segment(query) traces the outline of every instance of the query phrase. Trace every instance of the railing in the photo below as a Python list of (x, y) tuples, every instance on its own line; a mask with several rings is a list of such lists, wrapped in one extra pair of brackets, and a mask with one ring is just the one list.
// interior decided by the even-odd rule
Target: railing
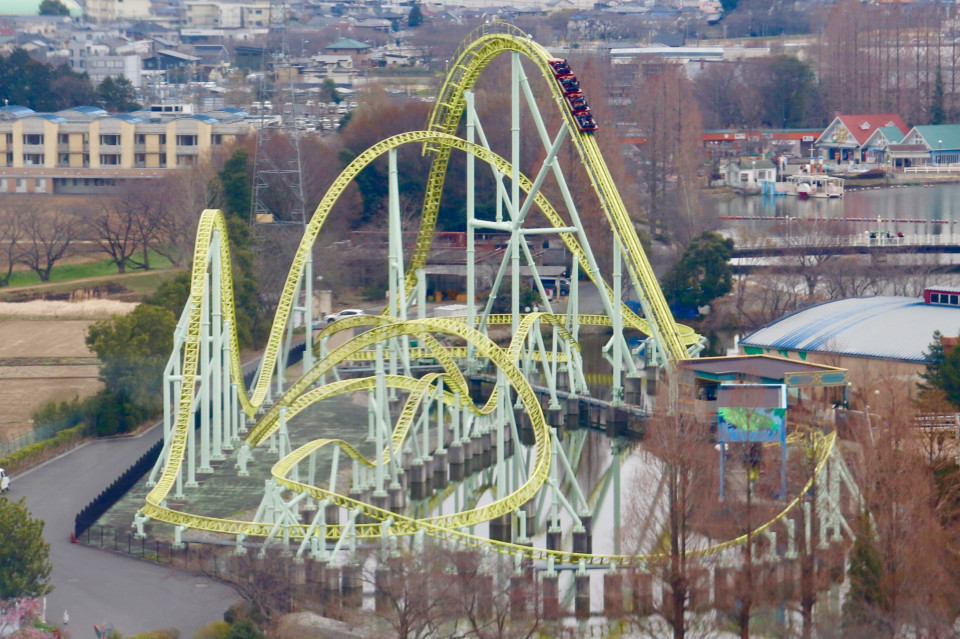
[(952, 414), (935, 414), (919, 415), (914, 418), (914, 425), (919, 429), (930, 432), (949, 432), (953, 433), (960, 439), (960, 414), (954, 413)]
[(937, 174), (944, 173), (949, 174), (960, 173), (960, 165), (953, 164), (949, 165), (926, 165), (911, 167), (903, 167), (903, 173), (922, 173), (926, 174), (933, 173)]
[(196, 573), (207, 574), (216, 574), (216, 555), (210, 551), (210, 542), (198, 543), (185, 542), (179, 547), (170, 541), (148, 536), (137, 537), (133, 529), (121, 529), (108, 525), (95, 525), (84, 530), (82, 534), (75, 537), (75, 542), (106, 550)]
[(858, 234), (835, 236), (820, 236), (822, 235), (766, 237), (753, 241), (737, 241), (736, 250), (795, 248), (814, 249), (840, 247), (886, 247), (909, 246), (960, 246), (960, 233), (922, 234), (906, 234), (902, 236), (890, 234), (886, 232), (866, 231)]

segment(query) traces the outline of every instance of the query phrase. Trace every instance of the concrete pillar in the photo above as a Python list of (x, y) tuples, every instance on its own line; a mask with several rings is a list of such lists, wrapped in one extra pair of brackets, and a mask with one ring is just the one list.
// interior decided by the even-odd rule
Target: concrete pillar
[(556, 620), (560, 618), (559, 583), (559, 576), (555, 574), (553, 575), (544, 575), (541, 582), (543, 609), (543, 615), (546, 620)]
[(579, 397), (568, 397), (566, 401), (566, 419), (565, 421), (568, 429), (575, 429), (580, 427), (580, 423), (581, 405)]
[(526, 576), (512, 576), (510, 579), (510, 590), (509, 594), (510, 612), (511, 619), (525, 619), (530, 615), (528, 614), (531, 583)]
[(592, 517), (588, 516), (581, 516), (581, 521), (584, 531), (573, 531), (573, 552), (577, 553), (588, 554), (592, 554)]
[(339, 567), (328, 566), (323, 570), (323, 587), (322, 592), (324, 600), (329, 609), (336, 610), (340, 608), (342, 603), (340, 585), (341, 571)]
[(631, 596), (634, 616), (645, 616), (650, 614), (654, 611), (653, 598), (653, 580), (650, 574), (634, 568), (630, 570), (630, 578)]
[(393, 587), (392, 571), (387, 567), (382, 565), (377, 568), (375, 575), (375, 609), (377, 613), (384, 614), (390, 611), (392, 607), (392, 599), (398, 596), (398, 593), (394, 592)]
[(562, 531), (558, 530), (554, 531), (548, 530), (546, 534), (546, 546), (548, 550), (561, 550), (562, 542)]
[(489, 521), (490, 539), (494, 541), (508, 542), (512, 542), (512, 514), (506, 514)]
[(574, 576), (575, 586), (575, 615), (577, 619), (587, 619), (590, 615), (590, 578), (589, 574), (578, 574)]
[(406, 492), (402, 486), (396, 487), (388, 488), (388, 496), (389, 506), (392, 511), (397, 512), (401, 511), (406, 505)]
[(360, 608), (362, 604), (362, 591), (361, 568), (360, 564), (349, 564), (342, 567), (342, 584), (343, 606), (349, 608)]
[(608, 572), (604, 573), (604, 615), (609, 619), (615, 619), (620, 618), (623, 614), (623, 573), (619, 572)]
[(296, 586), (305, 585), (306, 581), (306, 566), (304, 560), (294, 560), (291, 567), (290, 576), (291, 583)]
[(448, 468), (449, 476), (449, 480), (454, 482), (463, 480), (465, 476), (464, 469), (464, 447), (460, 444), (451, 444), (447, 451)]
[(445, 452), (435, 452), (433, 456), (433, 474), (432, 485), (435, 490), (442, 490), (447, 484), (447, 456)]

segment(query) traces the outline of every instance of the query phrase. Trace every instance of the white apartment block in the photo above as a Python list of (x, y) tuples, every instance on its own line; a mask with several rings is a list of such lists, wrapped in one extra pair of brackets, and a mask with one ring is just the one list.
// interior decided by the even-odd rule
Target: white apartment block
[(95, 86), (102, 82), (106, 77), (123, 77), (130, 81), (135, 87), (140, 87), (142, 82), (142, 60), (140, 56), (135, 54), (117, 55), (111, 54), (108, 46), (91, 41), (74, 41), (68, 42), (70, 68), (77, 72), (86, 72)]
[(150, 0), (85, 0), (85, 11), (87, 19), (96, 22), (109, 22), (119, 20), (142, 19), (150, 17)]
[(270, 27), (270, 1), (259, 1), (230, 2), (222, 1), (194, 1), (186, 3), (186, 23), (188, 27), (199, 28), (228, 28), (232, 29), (241, 28)]

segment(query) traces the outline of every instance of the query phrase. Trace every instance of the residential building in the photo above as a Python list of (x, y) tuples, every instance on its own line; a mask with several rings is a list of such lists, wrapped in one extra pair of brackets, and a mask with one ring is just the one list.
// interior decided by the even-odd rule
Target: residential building
[(767, 158), (742, 158), (728, 163), (721, 168), (721, 172), (725, 175), (725, 183), (734, 189), (751, 192), (759, 192), (764, 182), (772, 184), (776, 182), (777, 176), (777, 166)]
[(120, 20), (130, 20), (150, 18), (150, 0), (85, 0), (85, 7), (86, 19), (96, 22), (110, 22)]
[(186, 23), (188, 27), (199, 28), (226, 28), (231, 29), (257, 27), (270, 27), (270, 2), (266, 0), (253, 0), (245, 2), (224, 2), (213, 0), (203, 0), (186, 2)]
[(341, 39), (323, 48), (324, 53), (328, 55), (336, 55), (345, 54), (351, 56), (354, 68), (368, 67), (370, 63), (372, 46), (349, 38), (341, 38)]
[(77, 72), (86, 72), (90, 77), (91, 82), (96, 86), (108, 77), (122, 77), (128, 79), (136, 88), (141, 86), (142, 65), (140, 56), (136, 54), (119, 55), (111, 53), (111, 49), (108, 45), (99, 43), (97, 41), (71, 40), (68, 44), (70, 68)]
[(128, 114), (111, 114), (97, 107), (81, 106), (54, 113), (37, 113), (25, 106), (0, 107), (0, 192), (75, 194), (88, 194), (112, 189), (118, 180), (160, 178), (165, 169), (196, 165), (220, 148), (230, 145), (251, 132), (252, 127), (245, 119), (246, 113), (235, 109), (223, 109), (203, 114), (187, 115), (177, 111), (146, 110)]

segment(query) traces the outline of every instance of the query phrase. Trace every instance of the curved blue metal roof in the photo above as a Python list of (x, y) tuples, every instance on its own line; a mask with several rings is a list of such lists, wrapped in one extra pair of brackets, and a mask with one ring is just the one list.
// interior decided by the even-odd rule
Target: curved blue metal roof
[(64, 110), (67, 111), (75, 111), (91, 115), (104, 114), (108, 112), (102, 108), (98, 106), (81, 105), (81, 106), (72, 107)]
[(127, 114), (110, 114), (104, 117), (109, 118), (115, 118), (123, 120), (135, 124), (144, 122), (141, 118)]
[(56, 123), (60, 123), (67, 122), (66, 119), (56, 114), (50, 113), (37, 113), (33, 113), (27, 114), (21, 117), (33, 117), (40, 118)]
[(34, 110), (24, 106), (16, 105), (7, 105), (9, 106), (0, 107), (0, 112), (6, 113), (14, 116), (15, 117), (22, 117), (30, 114), (35, 113)]
[(211, 116), (206, 115), (202, 114), (194, 114), (190, 115), (181, 116), (174, 119), (195, 119), (203, 122), (208, 124), (212, 124), (219, 123), (220, 120)]
[(759, 347), (772, 350), (821, 352), (866, 357), (923, 362), (935, 329), (947, 336), (960, 335), (960, 308), (956, 307), (925, 304), (922, 298), (882, 296), (878, 297), (852, 298), (826, 302), (795, 312), (771, 323), (740, 340), (741, 347)]

